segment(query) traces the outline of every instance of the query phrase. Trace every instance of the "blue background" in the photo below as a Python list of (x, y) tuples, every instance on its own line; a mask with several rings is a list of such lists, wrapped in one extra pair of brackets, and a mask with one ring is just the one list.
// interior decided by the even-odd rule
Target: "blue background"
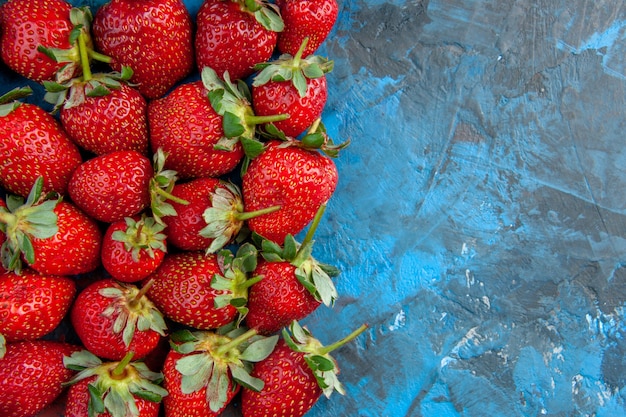
[[(332, 342), (365, 322), (371, 326), (365, 335), (335, 353), (349, 394), (320, 400), (308, 417), (495, 416), (620, 416), (625, 414), (626, 354), (624, 307), (626, 300), (626, 216), (625, 167), (626, 6), (622, 1), (544, 0), (343, 0), (337, 25), (319, 53), (335, 60), (335, 70), (328, 76), (330, 92), (324, 119), (333, 137), (353, 142), (337, 159), (340, 183), (317, 233), (316, 257), (343, 270), (336, 283), (341, 296), (333, 310), (322, 307), (304, 322), (323, 342)], [(3, 67), (1, 85), (22, 82)], [(185, 1), (194, 16), (201, 1)], [(95, 7), (102, 2), (78, 2)]]

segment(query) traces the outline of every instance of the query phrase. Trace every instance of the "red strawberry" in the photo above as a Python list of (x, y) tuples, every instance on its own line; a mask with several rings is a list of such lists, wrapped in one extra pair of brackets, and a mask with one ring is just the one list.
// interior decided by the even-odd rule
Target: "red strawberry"
[(4, 417), (15, 417), (34, 416), (57, 398), (63, 391), (63, 384), (69, 381), (74, 374), (72, 370), (66, 369), (63, 364), (63, 355), (69, 355), (81, 348), (77, 346), (59, 342), (39, 340), (10, 343), (6, 344), (6, 353), (0, 361), (0, 414)]
[(120, 362), (104, 362), (87, 350), (82, 350), (65, 359), (65, 363), (68, 368), (80, 371), (70, 382), (72, 383), (68, 392), (64, 417), (89, 417), (93, 416), (106, 417), (157, 417), (162, 399), (168, 392), (159, 385), (163, 374), (150, 371), (143, 362), (131, 362), (132, 353), (127, 354)]
[(62, 129), (60, 123), (47, 112), (36, 105), (14, 101), (14, 97), (28, 94), (32, 90), (28, 89), (15, 89), (0, 98), (0, 153), (2, 157), (0, 161), (0, 186), (9, 192), (23, 196), (27, 195), (38, 177), (44, 176), (44, 194), (52, 191), (65, 194), (70, 177), (74, 169), (83, 161), (79, 150)]
[(129, 352), (134, 352), (134, 358), (142, 358), (152, 351), (157, 345), (161, 336), (165, 336), (166, 326), (161, 314), (151, 301), (145, 295), (146, 289), (141, 290), (130, 284), (123, 284), (111, 279), (102, 279), (87, 286), (77, 297), (70, 314), (71, 321), (78, 336), (85, 347), (91, 352), (99, 357), (114, 360), (120, 360)]
[(292, 336), (284, 329), (282, 338), (269, 356), (255, 365), (251, 375), (264, 381), (264, 388), (259, 392), (245, 388), (242, 389), (241, 406), (243, 417), (263, 417), (278, 416), (301, 417), (307, 413), (323, 393), (328, 398), (335, 390), (343, 395), (345, 391), (337, 376), (339, 370), (335, 361), (329, 353), (352, 340), (368, 328), (364, 325), (343, 339), (325, 348), (307, 329), (294, 322), (290, 328)]
[(338, 17), (338, 5), (336, 0), (278, 0), (276, 5), (279, 5), (281, 14), (284, 22), (284, 30), (278, 35), (277, 47), (280, 52), (295, 55), (300, 46), (305, 38), (311, 38), (303, 54), (304, 58), (317, 50), (327, 37), (331, 31)]
[(255, 113), (259, 116), (266, 116), (280, 114), (288, 114), (289, 118), (283, 121), (278, 121), (274, 123), (277, 128), (283, 131), (286, 136), (296, 137), (302, 133), (321, 117), (327, 98), (327, 84), (325, 74), (331, 71), (333, 67), (333, 62), (314, 55), (302, 60), (301, 55), (307, 43), (307, 37), (294, 57), (287, 54), (270, 63), (259, 64), (255, 68), (261, 71), (255, 76), (252, 91), (252, 100)]
[(29, 270), (23, 270), (20, 276), (10, 272), (0, 275), (0, 333), (4, 335), (7, 341), (32, 340), (37, 339), (49, 333), (57, 327), (69, 309), (76, 292), (76, 285), (74, 280), (66, 277), (47, 275), (41, 275)]
[(315, 227), (312, 227), (301, 245), (298, 245), (292, 236), (288, 235), (282, 248), (274, 243), (266, 240), (262, 242), (262, 257), (252, 275), (262, 277), (262, 279), (250, 287), (248, 298), (248, 312), (245, 319), (248, 326), (255, 329), (261, 334), (271, 334), (290, 324), (294, 320), (301, 320), (313, 312), (321, 304), (331, 307), (338, 296), (337, 292), (331, 278), (337, 276), (339, 272), (336, 268), (316, 261), (311, 255), (313, 246), (312, 235)]
[(63, 84), (52, 82), (44, 82), (47, 92), (44, 99), (54, 105), (56, 109), (60, 109), (60, 121), (68, 135), (79, 147), (97, 155), (123, 150), (133, 150), (143, 154), (148, 152), (147, 102), (138, 90), (129, 86), (126, 81), (132, 74), (131, 69), (125, 68), (122, 73), (92, 74), (86, 62), (82, 78), (73, 79)]
[(75, 28), (79, 29), (87, 44), (91, 43), (89, 35), (89, 27), (91, 16), (88, 8), (74, 9), (69, 2), (62, 0), (10, 0), (0, 6), (0, 49), (3, 61), (12, 69), (21, 75), (37, 82), (55, 79), (57, 72), (61, 72), (57, 77), (63, 80), (71, 78), (80, 70), (80, 62), (77, 49), (76, 41), (71, 42), (72, 33)]
[(154, 218), (145, 216), (120, 220), (109, 225), (103, 239), (101, 254), (101, 260), (104, 267), (114, 279), (124, 282), (134, 282), (142, 280), (155, 271), (162, 261), (167, 250), (165, 236), (162, 232), (165, 227), (155, 222)]
[(212, 107), (208, 97), (208, 91), (200, 80), (178, 86), (167, 96), (161, 99), (153, 101), (149, 104), (148, 112), (151, 146), (154, 153), (160, 147), (167, 156), (165, 167), (176, 171), (181, 178), (215, 177), (231, 172), (238, 164), (244, 155), (241, 145), (237, 142), (227, 144), (222, 126), (222, 118)]
[(250, 230), (281, 245), (288, 234), (296, 235), (313, 219), (318, 209), (330, 199), (337, 185), (338, 173), (334, 162), (329, 158), (316, 151), (302, 148), (295, 142), (281, 143), (273, 140), (268, 142), (265, 150), (251, 162), (242, 179), (242, 191), (246, 211), (254, 211), (277, 205), (281, 206), (280, 210), (266, 215), (253, 218), (247, 222)]
[(213, 68), (220, 77), (227, 71), (232, 79), (242, 79), (252, 74), (254, 65), (260, 62), (265, 62), (272, 56), (277, 40), (277, 32), (283, 29), (283, 23), (276, 6), (264, 0), (247, 1), (243, 0), (205, 0), (200, 7), (196, 20), (197, 28), (195, 39), (196, 64), (201, 73), (205, 67)]
[(138, 214), (148, 207), (151, 201), (150, 192), (150, 182), (154, 174), (151, 162), (147, 157), (135, 151), (117, 151), (108, 154), (97, 156), (84, 162), (74, 172), (68, 185), (68, 192), (74, 203), (86, 213), (95, 219), (110, 223)]
[(100, 251), (102, 236), (98, 223), (68, 201), (50, 200), (42, 200), (41, 193), (43, 181), (40, 177), (36, 182), (26, 202), (21, 198), (10, 196), (7, 200), (7, 209), (0, 209), (0, 223), (8, 238), (2, 249), (2, 261), (6, 269), (20, 271), (21, 263), (22, 257), (31, 268), (43, 274), (60, 275), (74, 275), (94, 271), (100, 264)]
[(256, 267), (256, 249), (248, 243), (239, 249), (235, 258), (229, 251), (223, 251), (218, 254), (205, 254), (201, 252), (187, 252), (168, 254), (157, 271), (148, 278), (155, 281), (147, 294), (165, 316), (174, 321), (201, 330), (216, 329), (244, 316), (247, 310), (245, 306), (248, 287), (259, 280), (254, 278), (248, 279), (247, 274)]
[(193, 25), (190, 15), (181, 0), (112, 0), (98, 9), (95, 15), (93, 23), (94, 40), (99, 50), (113, 59), (111, 66), (119, 72), (126, 65), (134, 71), (131, 82), (138, 84), (137, 88), (146, 98), (153, 99), (163, 96), (168, 90), (192, 71), (194, 62), (192, 29)]
[(172, 335), (173, 348), (167, 356), (163, 367), (164, 385), (169, 394), (163, 400), (166, 416), (171, 417), (217, 417), (239, 391), (242, 385), (257, 390), (262, 388), (261, 380), (249, 377), (249, 369), (253, 362), (257, 362), (268, 356), (278, 341), (278, 336), (268, 338), (257, 336), (255, 332), (239, 328), (232, 329), (220, 329), (216, 332), (200, 331), (193, 332), (185, 331)]

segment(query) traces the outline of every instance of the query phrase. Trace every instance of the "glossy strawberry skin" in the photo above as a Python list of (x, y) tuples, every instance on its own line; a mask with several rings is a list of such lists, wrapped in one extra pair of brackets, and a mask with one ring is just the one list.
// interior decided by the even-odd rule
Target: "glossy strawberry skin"
[(295, 274), (296, 267), (288, 262), (271, 262), (261, 259), (252, 275), (257, 276), (263, 276), (262, 280), (255, 284), (249, 289), (247, 306), (249, 310), (245, 318), (247, 326), (255, 329), (261, 334), (272, 334), (287, 326), (294, 320), (300, 320), (312, 313), (321, 303), (299, 282)]
[[(71, 386), (68, 391), (64, 417), (89, 417), (88, 407), (89, 395), (88, 385), (96, 379), (96, 375), (79, 381)], [(137, 417), (157, 417), (159, 413), (160, 403), (147, 400), (141, 398), (135, 397), (135, 402), (137, 406), (139, 413)], [(98, 417), (111, 417), (111, 413), (106, 412), (98, 414)]]
[(171, 203), (176, 211), (177, 216), (167, 216), (163, 219), (167, 227), (166, 231), (169, 243), (183, 250), (205, 250), (210, 246), (212, 239), (201, 236), (199, 231), (207, 225), (203, 218), (203, 214), (206, 209), (211, 206), (210, 194), (216, 190), (220, 185), (220, 180), (213, 178), (198, 178), (184, 183), (176, 184), (172, 191), (173, 195), (190, 203), (186, 205), (175, 202)]
[(199, 71), (206, 67), (213, 68), (221, 78), (226, 70), (232, 80), (243, 79), (252, 74), (254, 65), (269, 60), (275, 48), (278, 37), (277, 33), (263, 27), (255, 18), (253, 14), (242, 10), (240, 5), (230, 0), (205, 0), (198, 11), (197, 20), (197, 30), (195, 38), (196, 63)]
[(171, 88), (191, 72), (194, 66), (193, 41), (193, 23), (187, 10), (181, 0), (113, 0), (97, 9), (92, 26), (95, 42), (99, 51), (113, 58), (112, 67), (119, 72), (122, 66), (129, 66), (134, 72), (131, 82), (138, 84), (137, 88), (147, 99), (155, 99), (161, 97)]
[(8, 343), (5, 357), (0, 360), (0, 414), (4, 417), (13, 417), (34, 416), (57, 398), (63, 391), (62, 384), (68, 382), (74, 374), (63, 365), (63, 356), (68, 356), (80, 349), (80, 347), (60, 342), (39, 340)]
[(32, 241), (35, 253), (35, 262), (29, 266), (42, 274), (63, 275), (76, 275), (93, 271), (100, 265), (100, 256), (102, 233), (97, 222), (88, 216), (74, 205), (66, 201), (60, 201), (54, 209), (58, 219), (57, 223), (58, 229), (57, 233), (50, 238), (42, 239), (33, 237)]
[(91, 217), (102, 222), (111, 223), (138, 214), (150, 205), (150, 198), (149, 183), (154, 174), (151, 161), (145, 156), (135, 151), (118, 151), (95, 157), (86, 161), (75, 170), (68, 185), (68, 193), (75, 204)]
[(82, 161), (80, 151), (63, 130), (60, 124), (48, 113), (38, 106), (27, 103), (23, 103), (7, 115), (0, 118), (0, 178), (0, 185), (5, 191), (26, 197), (38, 177), (43, 176), (44, 181), (43, 194), (53, 191), (63, 195), (67, 190), (67, 186), (71, 175)]
[(277, 47), (280, 52), (295, 55), (300, 47), (305, 37), (310, 38), (302, 56), (305, 57), (314, 53), (329, 35), (338, 17), (338, 5), (336, 0), (278, 0), (276, 5), (279, 5), (285, 26), (284, 30), (278, 34)]
[(224, 135), (222, 117), (215, 112), (207, 96), (208, 92), (204, 87), (201, 80), (177, 86), (167, 97), (150, 102), (148, 111), (151, 146), (154, 153), (160, 148), (168, 155), (165, 163), (165, 167), (176, 171), (181, 179), (205, 177), (217, 177), (230, 172), (236, 167), (243, 157), (244, 153), (240, 143), (236, 143), (232, 151), (222, 150), (216, 150), (215, 146)]
[(3, 61), (17, 73), (37, 82), (54, 79), (54, 74), (66, 64), (56, 62), (36, 49), (40, 45), (50, 48), (70, 49), (69, 37), (73, 26), (70, 20), (70, 14), (71, 4), (63, 0), (11, 0), (0, 6), (0, 50)]
[(103, 313), (114, 299), (103, 296), (99, 291), (106, 288), (111, 288), (116, 285), (113, 279), (102, 279), (91, 284), (80, 292), (73, 305), (70, 315), (71, 322), (78, 336), (85, 347), (96, 356), (111, 360), (121, 360), (128, 351), (134, 351), (133, 359), (139, 359), (144, 357), (152, 351), (158, 344), (161, 336), (157, 332), (150, 329), (144, 331), (136, 330), (129, 346), (125, 345), (122, 338), (122, 332), (116, 333), (113, 328), (117, 313), (107, 317)]
[(229, 384), (228, 395), (224, 407), (216, 412), (210, 410), (206, 397), (206, 387), (189, 394), (182, 393), (182, 375), (175, 368), (176, 361), (185, 355), (172, 350), (167, 355), (162, 371), (164, 378), (163, 386), (168, 392), (168, 396), (164, 397), (163, 402), (166, 417), (218, 417), (240, 390), (240, 385), (236, 384), (234, 388), (231, 380)]
[(289, 118), (285, 120), (274, 122), (274, 125), (288, 136), (296, 137), (302, 133), (309, 127), (321, 116), (327, 100), (327, 85), (326, 76), (317, 78), (307, 79), (307, 89), (304, 97), (300, 97), (297, 90), (290, 81), (270, 81), (262, 85), (254, 86), (252, 90), (252, 96), (254, 111), (257, 116), (265, 116), (283, 114), (289, 114)]
[(143, 154), (148, 152), (147, 102), (144, 97), (135, 89), (123, 83), (120, 88), (107, 95), (98, 97), (86, 97), (84, 103), (70, 108), (60, 107), (60, 120), (69, 137), (81, 148), (97, 155), (109, 153), (121, 150), (133, 150)]
[(212, 254), (206, 255), (202, 252), (190, 252), (167, 254), (158, 270), (147, 279), (154, 279), (154, 283), (148, 292), (148, 296), (165, 316), (176, 322), (201, 330), (215, 329), (233, 321), (237, 314), (237, 310), (230, 304), (220, 308), (215, 308), (214, 303), (215, 297), (225, 292), (211, 288), (211, 281), (214, 275), (222, 273), (216, 255)]
[(132, 252), (126, 249), (124, 242), (115, 240), (112, 235), (117, 231), (125, 231), (127, 227), (125, 220), (120, 220), (109, 224), (102, 240), (101, 259), (102, 263), (107, 272), (114, 278), (122, 282), (136, 282), (145, 278), (154, 272), (158, 267), (164, 258), (166, 251), (158, 249), (153, 249), (153, 256), (151, 257), (147, 250), (141, 250), (139, 254), (138, 260), (134, 260)]
[(282, 207), (278, 211), (248, 220), (248, 227), (265, 238), (282, 245), (286, 234), (296, 235), (313, 219), (319, 207), (330, 199), (337, 185), (338, 174), (334, 161), (318, 152), (306, 150), (295, 146), (281, 147), (277, 141), (270, 141), (264, 151), (252, 161), (242, 179), (242, 190), (245, 207), (247, 212), (277, 205)]
[(241, 409), (243, 417), (260, 417), (281, 416), (300, 417), (306, 414), (320, 397), (322, 392), (312, 371), (305, 361), (303, 353), (294, 351), (286, 344), (284, 340), (280, 339), (272, 353), (265, 359), (257, 363), (250, 375), (264, 380), (264, 387), (259, 393), (246, 388), (242, 388), (241, 403)]
[(7, 341), (33, 340), (42, 337), (55, 329), (68, 312), (76, 291), (76, 285), (73, 279), (67, 277), (37, 274), (33, 271), (27, 269), (21, 271), (20, 275), (10, 272), (0, 275), (0, 334), (4, 335)]

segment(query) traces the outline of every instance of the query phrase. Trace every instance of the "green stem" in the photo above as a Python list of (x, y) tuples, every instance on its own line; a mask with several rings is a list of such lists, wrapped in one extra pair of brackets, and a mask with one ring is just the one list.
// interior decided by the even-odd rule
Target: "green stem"
[(82, 69), (83, 73), (83, 81), (87, 82), (91, 80), (93, 77), (91, 70), (88, 49), (86, 43), (85, 37), (86, 37), (85, 33), (81, 33), (78, 37), (78, 46), (81, 64)]
[(305, 247), (312, 241), (313, 237), (326, 208), (326, 204), (322, 204), (318, 209), (314, 217), (305, 237), (301, 243), (301, 248)]
[(363, 324), (357, 329), (342, 339), (330, 345), (324, 347), (320, 349), (317, 353), (321, 355), (327, 354), (336, 349), (353, 340), (367, 329), (368, 329), (368, 324)]
[(257, 275), (259, 276), (252, 277), (246, 280), (239, 284), (239, 288), (242, 289), (247, 289), (254, 285), (255, 284), (261, 281), (264, 277), (263, 275)]
[(249, 329), (249, 330), (237, 337), (233, 339), (229, 342), (219, 347), (216, 351), (216, 355), (222, 355), (226, 353), (230, 350), (244, 342), (257, 334), (257, 331), (254, 329)]
[(156, 193), (164, 197), (168, 200), (173, 201), (180, 204), (187, 205), (189, 204), (189, 202), (183, 199), (177, 197), (168, 192), (161, 188), (157, 185), (156, 184), (153, 188), (153, 189)]
[(295, 56), (294, 55), (292, 64), (295, 69), (299, 68), (301, 59), (304, 52), (309, 41), (309, 37), (305, 37), (303, 40), (301, 45)]
[(277, 205), (270, 207), (249, 212), (238, 212), (234, 213), (235, 219), (239, 221), (245, 221), (256, 217), (274, 212), (279, 210), (283, 206)]
[(124, 357), (116, 366), (112, 371), (110, 375), (114, 378), (119, 378), (124, 376), (126, 370), (126, 366), (131, 362), (134, 355), (134, 352), (130, 351)]
[(289, 114), (280, 114), (276, 115), (261, 116), (253, 115), (245, 115), (245, 123), (248, 125), (256, 125), (268, 123), (285, 120), (289, 118)]
[(92, 59), (101, 62), (106, 63), (110, 63), (112, 62), (112, 58), (108, 56), (93, 50), (94, 49), (88, 49), (88, 56)]

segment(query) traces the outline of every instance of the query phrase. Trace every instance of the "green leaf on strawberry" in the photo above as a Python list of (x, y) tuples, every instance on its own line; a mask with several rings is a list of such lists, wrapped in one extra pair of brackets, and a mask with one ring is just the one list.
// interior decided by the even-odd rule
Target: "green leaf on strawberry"
[(149, 186), (151, 199), (151, 207), (152, 215), (156, 222), (164, 225), (162, 217), (167, 216), (177, 216), (176, 209), (167, 201), (170, 200), (185, 205), (190, 204), (185, 200), (175, 196), (171, 193), (178, 179), (177, 171), (169, 169), (165, 169), (165, 163), (167, 155), (160, 147), (153, 156), (154, 174)]

